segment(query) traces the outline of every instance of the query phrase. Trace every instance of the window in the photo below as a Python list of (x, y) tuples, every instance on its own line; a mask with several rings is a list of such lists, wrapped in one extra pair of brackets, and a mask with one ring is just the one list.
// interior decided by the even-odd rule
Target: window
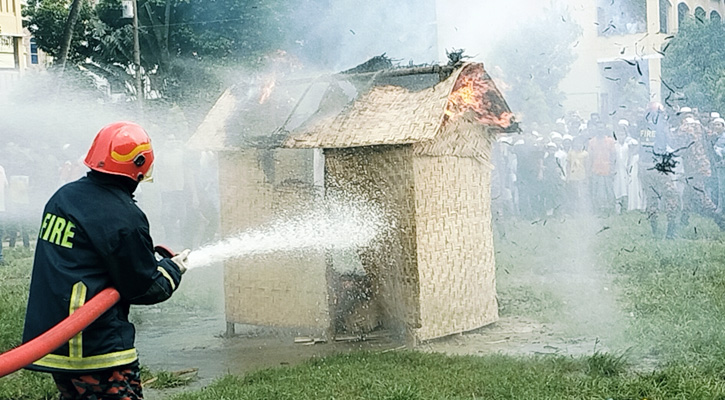
[(696, 20), (700, 22), (704, 22), (707, 17), (707, 15), (705, 11), (702, 7), (697, 7), (695, 10), (694, 15)]
[(14, 0), (0, 0), (0, 13), (8, 13), (15, 14), (16, 12), (16, 8), (15, 10), (16, 5)]
[(669, 33), (669, 18), (668, 18), (671, 8), (671, 4), (669, 0), (659, 0), (659, 20), (660, 24), (659, 32), (664, 33)]
[(690, 10), (688, 6), (683, 2), (678, 4), (678, 26), (680, 26), (687, 17), (689, 14)]
[(31, 64), (38, 64), (38, 49), (36, 41), (33, 37), (30, 40), (30, 52)]
[(7, 36), (0, 36), (0, 69), (13, 69), (17, 68), (17, 65), (15, 57), (16, 53), (15, 49), (16, 41), (13, 37)]
[(710, 14), (710, 19), (715, 22), (715, 21), (719, 23), (722, 20), (720, 15), (718, 12), (713, 10)]

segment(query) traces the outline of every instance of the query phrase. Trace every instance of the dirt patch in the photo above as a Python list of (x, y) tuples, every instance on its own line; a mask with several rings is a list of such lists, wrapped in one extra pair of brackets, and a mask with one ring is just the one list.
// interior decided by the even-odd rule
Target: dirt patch
[(495, 323), (472, 332), (447, 337), (422, 344), (419, 348), (423, 351), (438, 352), (455, 355), (495, 354), (518, 355), (516, 356), (529, 355), (553, 354), (560, 355), (575, 355), (592, 354), (596, 348), (601, 350), (602, 345), (598, 337), (584, 336), (574, 337), (562, 335), (562, 327), (555, 324), (546, 324), (525, 318), (515, 317), (503, 317)]
[(196, 316), (191, 314), (166, 315), (144, 323), (138, 330), (137, 347), (142, 364), (154, 371), (162, 370), (177, 371), (193, 368), (198, 369), (197, 378), (188, 387), (166, 390), (145, 389), (146, 399), (151, 400), (161, 399), (172, 393), (205, 386), (209, 384), (215, 379), (227, 374), (239, 375), (266, 368), (295, 365), (310, 359), (341, 353), (359, 350), (382, 351), (397, 347), (394, 342), (380, 339), (362, 342), (308, 343), (300, 344), (294, 343), (298, 332), (271, 329), (242, 325), (237, 325), (237, 335), (230, 337), (224, 337), (225, 324), (224, 315), (219, 313), (212, 315)]

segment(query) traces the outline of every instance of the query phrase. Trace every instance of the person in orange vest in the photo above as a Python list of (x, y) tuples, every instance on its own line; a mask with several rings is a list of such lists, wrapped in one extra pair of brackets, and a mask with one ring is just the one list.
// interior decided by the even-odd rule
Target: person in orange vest
[(613, 175), (616, 155), (615, 148), (615, 141), (611, 136), (607, 135), (606, 127), (602, 123), (592, 126), (595, 136), (589, 140), (587, 149), (589, 153), (589, 173), (592, 195), (593, 211), (602, 215), (607, 215), (614, 207)]

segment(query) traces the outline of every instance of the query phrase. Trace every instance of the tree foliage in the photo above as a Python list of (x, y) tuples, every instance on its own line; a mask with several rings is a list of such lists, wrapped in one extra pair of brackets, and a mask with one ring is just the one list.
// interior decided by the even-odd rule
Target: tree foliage
[(506, 33), (499, 42), (495, 44), (489, 58), (500, 72), (497, 77), (503, 82), (503, 89), (508, 103), (517, 114), (521, 114), (523, 121), (544, 123), (551, 122), (565, 114), (561, 104), (565, 97), (563, 91), (559, 89), (559, 84), (569, 72), (576, 57), (573, 48), (582, 32), (580, 26), (572, 20), (567, 9), (558, 3), (552, 6), (517, 29)]
[(662, 97), (672, 99), (666, 102), (672, 106), (682, 106), (697, 107), (703, 110), (720, 110), (725, 111), (725, 27), (718, 21), (702, 20), (689, 17), (683, 21), (676, 36), (665, 45), (665, 56), (662, 63), (662, 73), (664, 85)]
[[(170, 101), (194, 103), (201, 98), (215, 98), (224, 85), (221, 81), (220, 71), (256, 61), (263, 55), (280, 47), (284, 38), (284, 26), (288, 24), (286, 10), (291, 6), (281, 0), (138, 0), (139, 38), (141, 50), (141, 64), (147, 84), (153, 92)], [(133, 52), (132, 18), (122, 18), (121, 0), (99, 0), (94, 7), (89, 0), (84, 0), (80, 18), (75, 28), (69, 60), (108, 80), (113, 92), (133, 92), (132, 76)], [(34, 36), (40, 49), (55, 57), (60, 49), (62, 33), (68, 16), (69, 0), (29, 0), (24, 12), (25, 24)]]
[[(69, 11), (71, 0), (28, 0), (23, 9), (24, 23), (34, 37), (39, 48), (52, 56), (57, 57), (61, 47), (62, 38)], [(84, 1), (80, 13), (80, 17), (73, 30), (73, 39), (69, 55), (70, 60), (78, 62), (91, 55), (89, 46), (82, 41), (92, 35), (93, 27), (93, 9), (88, 1)]]

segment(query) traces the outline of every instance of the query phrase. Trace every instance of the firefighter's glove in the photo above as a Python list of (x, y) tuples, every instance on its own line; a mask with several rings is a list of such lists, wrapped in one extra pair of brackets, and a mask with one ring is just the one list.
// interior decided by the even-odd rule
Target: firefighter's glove
[(181, 273), (184, 274), (188, 268), (188, 255), (189, 255), (191, 251), (190, 249), (186, 249), (171, 258), (171, 262), (172, 260), (179, 268)]

